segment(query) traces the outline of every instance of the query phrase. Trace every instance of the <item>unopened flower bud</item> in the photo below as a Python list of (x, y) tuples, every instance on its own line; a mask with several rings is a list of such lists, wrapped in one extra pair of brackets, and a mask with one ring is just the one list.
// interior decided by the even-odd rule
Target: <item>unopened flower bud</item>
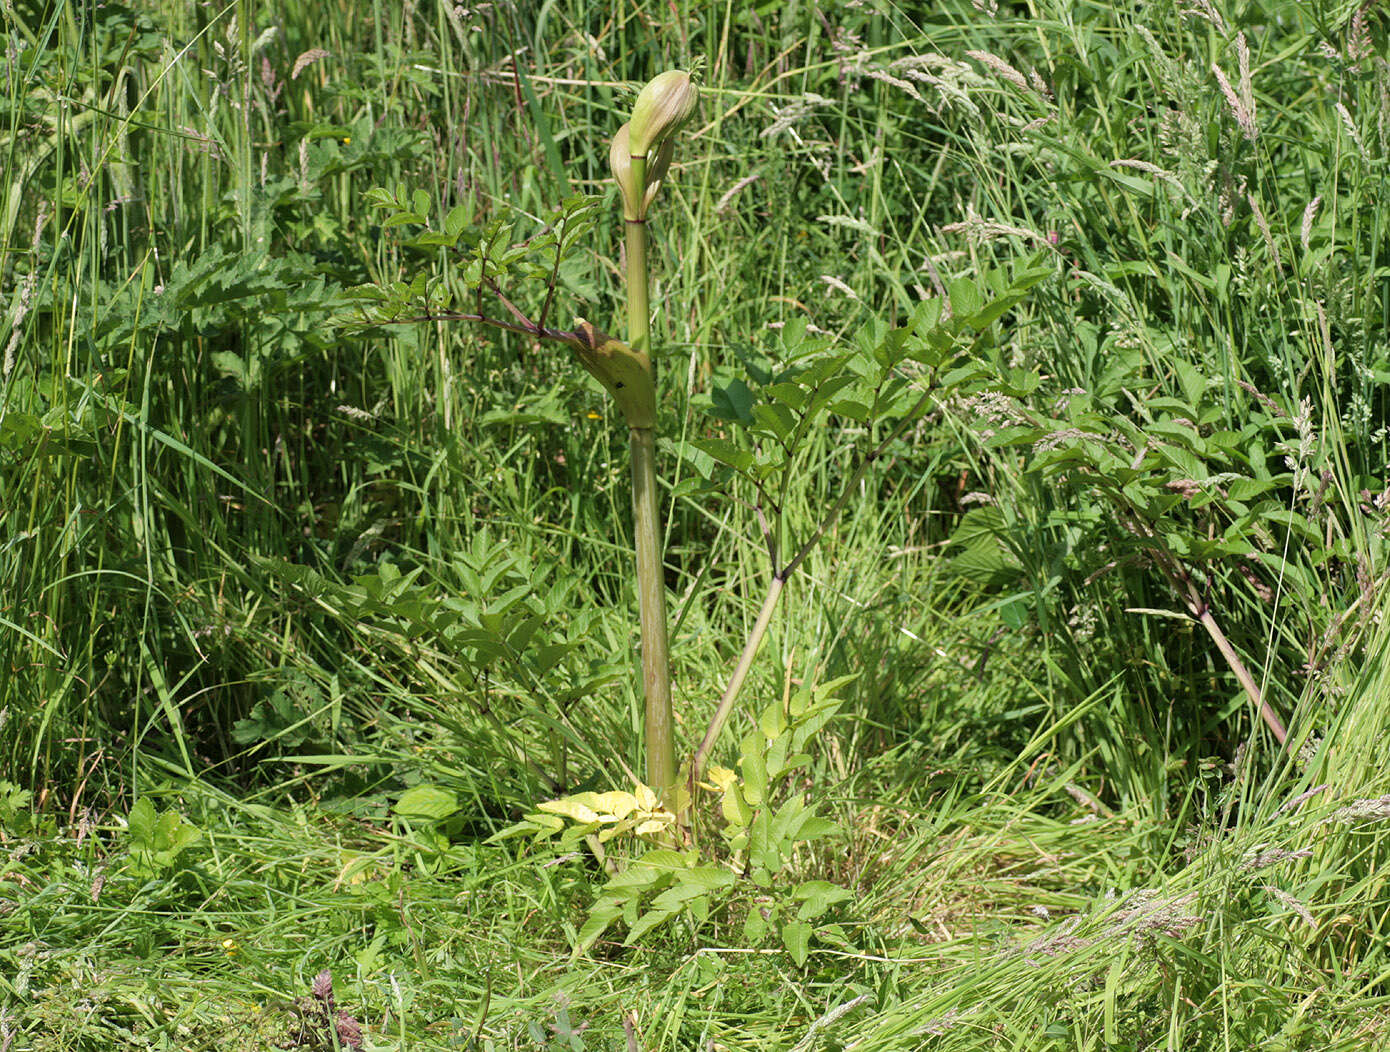
[(630, 123), (630, 141), (632, 156), (647, 156), (652, 149), (668, 138), (690, 119), (698, 103), (698, 89), (688, 72), (675, 70), (660, 74), (646, 85), (635, 100)]
[(624, 124), (615, 135), (610, 148), (610, 165), (623, 197), (625, 218), (636, 221), (645, 218), (647, 210), (655, 196), (668, 169), (673, 155), (674, 143), (669, 137), (653, 150), (646, 167), (645, 186), (640, 198), (632, 184), (630, 134), (630, 124)]

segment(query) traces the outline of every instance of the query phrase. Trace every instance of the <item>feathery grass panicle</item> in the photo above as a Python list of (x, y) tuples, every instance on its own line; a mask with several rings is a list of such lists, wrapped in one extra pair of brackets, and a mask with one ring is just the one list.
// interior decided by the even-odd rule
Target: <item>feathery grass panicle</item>
[(1047, 94), (1037, 90), (1028, 78), (1003, 58), (988, 52), (968, 49), (965, 53), (1003, 78), (1026, 92), (1032, 92), (1042, 95)]
[(1219, 65), (1213, 63), (1211, 67), (1221, 91), (1227, 102), (1232, 114), (1245, 137), (1252, 142), (1258, 138), (1258, 128), (1255, 122), (1253, 111), (1244, 98), (1233, 89), (1226, 75)]
[(1304, 210), (1300, 227), (1300, 244), (1305, 255), (1309, 250), (1310, 241), (1313, 227), (1313, 223), (1322, 200), (1322, 195), (1317, 195), (1310, 201)]

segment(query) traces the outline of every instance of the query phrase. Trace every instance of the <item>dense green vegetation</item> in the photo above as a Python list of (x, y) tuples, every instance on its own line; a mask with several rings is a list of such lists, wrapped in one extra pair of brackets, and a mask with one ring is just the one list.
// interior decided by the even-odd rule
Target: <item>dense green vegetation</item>
[[(128, 1048), (627, 1049), (1367, 1049), (1390, 1043), (1387, 550), (1390, 346), (1390, 73), (1384, 12), (1356, 2), (946, 3), (304, 3), (122, 4), (19, 0), (5, 6), (0, 171), (0, 1051)], [(467, 259), (519, 245), (504, 293), (519, 312), (621, 329), (623, 220), (608, 169), (608, 143), (647, 77), (703, 63), (702, 102), (651, 216), (652, 342), (659, 356), (666, 577), (679, 747), (696, 747), (770, 582), (769, 535), (787, 553), (847, 490), (843, 512), (797, 569), (695, 806), (694, 842), (651, 848), (635, 831), (654, 810), (633, 784), (643, 747), (625, 428), (598, 385), (559, 347), (459, 322), (390, 320), (363, 287), (469, 310)], [(592, 226), (554, 272), (539, 263), (557, 206), (597, 194)], [(849, 384), (782, 448), (808, 376)]]

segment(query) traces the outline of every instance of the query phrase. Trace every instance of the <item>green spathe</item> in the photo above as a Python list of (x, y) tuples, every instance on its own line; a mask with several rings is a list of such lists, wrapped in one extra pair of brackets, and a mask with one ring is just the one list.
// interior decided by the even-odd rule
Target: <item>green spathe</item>
[(668, 138), (657, 145), (646, 169), (644, 190), (639, 193), (634, 184), (632, 169), (632, 153), (630, 143), (630, 123), (625, 123), (614, 136), (610, 149), (610, 166), (621, 191), (625, 218), (634, 221), (643, 221), (669, 167), (674, 149), (674, 139)]
[(632, 157), (646, 157), (651, 149), (659, 145), (687, 122), (693, 114), (698, 102), (698, 89), (688, 72), (674, 70), (662, 73), (648, 83), (638, 96), (634, 105), (630, 122), (630, 151)]

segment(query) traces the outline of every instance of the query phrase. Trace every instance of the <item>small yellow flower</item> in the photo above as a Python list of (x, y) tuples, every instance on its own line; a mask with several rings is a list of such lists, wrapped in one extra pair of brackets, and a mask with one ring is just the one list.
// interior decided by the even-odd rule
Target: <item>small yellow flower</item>
[(239, 951), (239, 946), (235, 940), (229, 937), (221, 941), (221, 945), (227, 956), (233, 956)]

